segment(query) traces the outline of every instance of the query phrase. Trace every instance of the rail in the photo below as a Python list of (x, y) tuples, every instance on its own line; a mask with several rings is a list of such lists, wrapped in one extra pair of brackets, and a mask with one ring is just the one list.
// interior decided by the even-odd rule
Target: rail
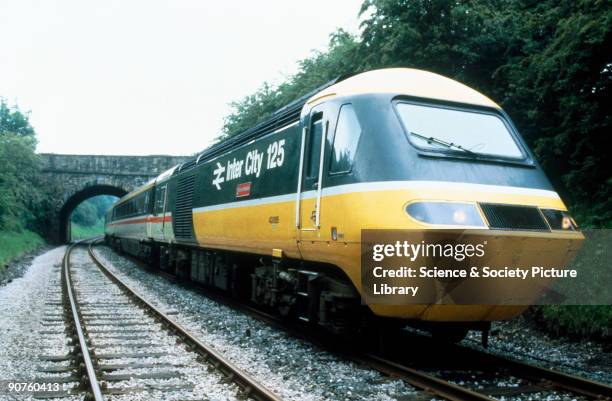
[(97, 401), (103, 401), (104, 399), (97, 377), (90, 351), (82, 327), (83, 323), (79, 312), (70, 272), (70, 255), (72, 251), (79, 243), (74, 243), (69, 246), (64, 256), (63, 263), (64, 277), (64, 288), (70, 308), (72, 320), (74, 325), (74, 330), (78, 339), (78, 344), (83, 360), (88, 385), (91, 391), (88, 398)]
[(109, 270), (95, 253), (92, 248), (95, 242), (92, 241), (89, 245), (88, 250), (91, 257), (94, 262), (105, 275), (125, 291), (147, 310), (158, 319), (186, 343), (205, 360), (209, 360), (214, 367), (241, 388), (244, 395), (259, 401), (279, 401), (282, 399), (259, 383), (248, 374), (235, 365), (209, 346), (197, 338), (186, 329), (148, 301), (135, 290)]

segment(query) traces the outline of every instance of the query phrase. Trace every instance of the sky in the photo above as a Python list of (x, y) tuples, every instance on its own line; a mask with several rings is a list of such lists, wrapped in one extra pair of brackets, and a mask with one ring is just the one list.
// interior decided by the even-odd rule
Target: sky
[(17, 104), (21, 110), (30, 112), (30, 120), (38, 135), (38, 151), (50, 153), (139, 155), (158, 154), (184, 155), (196, 153), (208, 146), (221, 131), (223, 119), (232, 110), (228, 104), (256, 91), (264, 82), (279, 83), (296, 71), (297, 61), (310, 55), (314, 49), (325, 50), (330, 34), (340, 27), (357, 34), (359, 28), (358, 13), (363, 0), (256, 1), (214, 0), (64, 0), (2, 0), (0, 7), (0, 94), (10, 105)]

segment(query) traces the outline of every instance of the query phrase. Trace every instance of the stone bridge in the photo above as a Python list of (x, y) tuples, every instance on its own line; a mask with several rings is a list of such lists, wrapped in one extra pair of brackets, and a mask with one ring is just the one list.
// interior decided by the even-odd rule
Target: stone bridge
[(51, 204), (47, 229), (48, 240), (54, 243), (64, 243), (70, 240), (70, 228), (69, 219), (72, 212), (80, 203), (89, 198), (100, 195), (112, 195), (120, 197), (158, 175), (162, 172), (186, 160), (189, 156), (122, 156), (88, 155), (40, 154), (41, 162), (41, 172), (49, 188), (54, 195)]

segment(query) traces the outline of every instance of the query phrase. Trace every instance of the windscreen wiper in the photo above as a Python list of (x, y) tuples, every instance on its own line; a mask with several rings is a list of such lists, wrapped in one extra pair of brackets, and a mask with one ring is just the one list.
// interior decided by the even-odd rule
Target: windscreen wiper
[(476, 153), (457, 144), (451, 142), (447, 142), (438, 138), (432, 136), (428, 137), (411, 131), (409, 131), (410, 134), (415, 136), (428, 142), (429, 143), (435, 143), (446, 147), (450, 149), (458, 149), (464, 152), (475, 156)]

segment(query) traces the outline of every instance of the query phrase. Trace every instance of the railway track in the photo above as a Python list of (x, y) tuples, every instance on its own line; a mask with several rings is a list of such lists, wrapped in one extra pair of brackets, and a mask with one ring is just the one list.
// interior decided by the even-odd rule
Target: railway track
[[(58, 362), (58, 366), (45, 366), (43, 373), (57, 375), (44, 377), (44, 381), (51, 383), (79, 383), (61, 390), (35, 393), (34, 397), (43, 399), (84, 395), (86, 400), (102, 401), (113, 397), (140, 393), (140, 398), (148, 393), (154, 393), (162, 399), (201, 399), (204, 387), (210, 382), (212, 394), (205, 394), (206, 399), (220, 397), (218, 391), (226, 392), (221, 398), (246, 398), (262, 401), (277, 401), (281, 399), (190, 333), (170, 317), (173, 311), (163, 311), (157, 308), (105, 267), (92, 251), (90, 243), (87, 251), (83, 244), (74, 244), (68, 247), (63, 261), (61, 274), (64, 317), (74, 351), (67, 355), (51, 355), (41, 356), (42, 360), (51, 363)], [(59, 314), (53, 320), (59, 321)]]
[[(341, 338), (331, 339), (316, 330), (310, 331), (287, 324), (273, 315), (268, 314), (252, 307), (233, 302), (232, 306), (270, 324), (313, 342), (320, 346), (339, 353), (346, 358), (373, 368), (388, 375), (401, 378), (414, 387), (431, 393), (436, 396), (455, 401), (489, 401), (501, 398), (508, 399), (521, 399), (528, 394), (557, 392), (571, 394), (571, 400), (577, 396), (587, 399), (612, 400), (612, 386), (585, 378), (569, 374), (462, 346), (451, 344), (441, 344), (430, 339), (412, 335), (389, 341), (388, 348), (407, 349), (409, 354), (402, 357), (401, 352), (394, 356), (383, 355), (373, 352), (355, 352), (354, 342), (347, 342)], [(449, 354), (457, 364), (448, 368)], [(509, 384), (504, 386), (496, 386), (500, 381)], [(420, 351), (414, 353), (409, 352), (416, 349)], [(485, 376), (485, 380), (477, 379)]]
[[(438, 395), (451, 400), (488, 400), (501, 398), (522, 400), (534, 393), (540, 393), (562, 397), (566, 395), (571, 399), (578, 397), (582, 399), (612, 399), (612, 387), (606, 384), (504, 357), (458, 345), (436, 343), (428, 339), (416, 339), (411, 335), (411, 347), (422, 347), (430, 352), (429, 356), (419, 355), (413, 360), (400, 356), (383, 356), (375, 354), (359, 354), (356, 359), (362, 359), (365, 363), (389, 374), (404, 375), (414, 386), (432, 391)], [(448, 364), (449, 355), (458, 363)]]
[[(612, 386), (588, 379), (463, 346), (437, 343), (427, 337), (411, 335), (407, 338), (395, 339), (397, 347), (409, 350), (420, 349), (418, 357), (410, 360), (415, 354), (403, 358), (400, 354), (390, 357), (377, 353), (355, 352), (355, 343), (342, 338), (330, 338), (329, 334), (288, 323), (277, 317), (215, 291), (197, 286), (209, 297), (275, 327), (285, 331), (293, 336), (304, 339), (353, 361), (373, 368), (388, 375), (401, 378), (409, 384), (430, 393), (435, 396), (451, 400), (468, 400), (523, 399), (534, 393), (554, 394), (558, 398), (612, 400)], [(448, 367), (448, 355), (453, 355), (453, 360), (459, 361), (456, 366)]]

